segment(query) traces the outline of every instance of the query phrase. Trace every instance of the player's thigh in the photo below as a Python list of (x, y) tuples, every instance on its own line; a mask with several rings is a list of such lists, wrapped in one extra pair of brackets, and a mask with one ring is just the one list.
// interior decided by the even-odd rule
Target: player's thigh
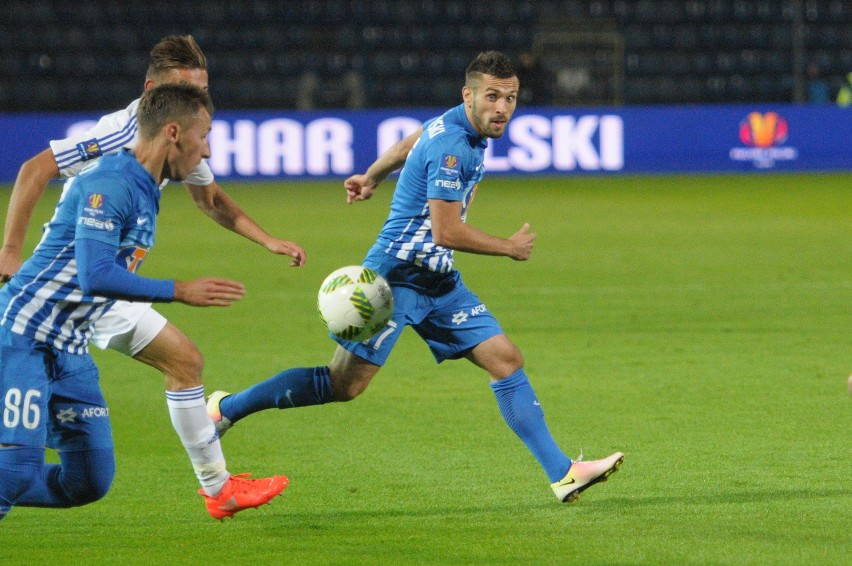
[(49, 402), (51, 393), (52, 358), (53, 352), (49, 346), (11, 332), (0, 326), (0, 412), (2, 416), (0, 423), (0, 444), (41, 447), (46, 444), (48, 420), (50, 416)]
[(135, 359), (159, 370), (165, 374), (167, 389), (171, 390), (195, 387), (202, 384), (203, 357), (194, 343), (179, 329), (171, 323), (167, 322), (151, 341), (134, 356)]
[(520, 350), (503, 334), (499, 334), (480, 343), (467, 354), (466, 358), (489, 373), (494, 380), (499, 380), (507, 377), (523, 367), (524, 361)]
[(55, 373), (50, 395), (47, 446), (62, 451), (77, 451), (97, 449), (113, 449), (113, 441), (108, 407), (99, 384), (99, 372), (90, 355), (74, 355), (60, 352), (54, 362)]
[(167, 323), (166, 319), (154, 309), (150, 303), (142, 303), (122, 301), (117, 301), (104, 315), (95, 322), (93, 335), (91, 342), (102, 349), (112, 349), (128, 356), (133, 357), (154, 340)]

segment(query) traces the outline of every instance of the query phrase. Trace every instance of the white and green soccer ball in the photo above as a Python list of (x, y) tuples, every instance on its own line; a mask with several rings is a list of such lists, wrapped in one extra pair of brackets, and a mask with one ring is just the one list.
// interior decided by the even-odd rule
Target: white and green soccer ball
[(332, 272), (323, 282), (318, 293), (317, 306), (321, 318), (333, 335), (348, 341), (361, 341), (369, 339), (383, 329), (391, 318), (393, 311), (393, 298), (390, 286), (383, 277), (371, 269), (361, 266), (346, 266)]

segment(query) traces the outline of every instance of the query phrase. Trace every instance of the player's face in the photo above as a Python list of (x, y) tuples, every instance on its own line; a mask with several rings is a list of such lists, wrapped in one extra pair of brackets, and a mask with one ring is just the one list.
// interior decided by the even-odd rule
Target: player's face
[(499, 78), (487, 74), (463, 88), (463, 95), (466, 114), (476, 130), (483, 136), (491, 138), (498, 138), (502, 136), (517, 104), (517, 96), (519, 88), (519, 82), (517, 77)]
[(205, 109), (200, 109), (198, 119), (193, 122), (189, 128), (181, 130), (167, 161), (167, 171), (165, 177), (174, 181), (182, 181), (192, 172), (202, 159), (210, 157), (210, 150), (207, 136), (211, 128), (211, 117)]

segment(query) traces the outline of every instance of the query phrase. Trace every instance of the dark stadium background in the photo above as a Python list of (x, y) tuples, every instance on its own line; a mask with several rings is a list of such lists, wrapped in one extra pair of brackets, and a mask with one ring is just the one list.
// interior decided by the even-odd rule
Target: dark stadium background
[[(808, 66), (817, 65), (833, 99), (852, 66), (852, 3), (839, 0), (595, 0), (499, 0), (477, 3), (448, 0), (378, 1), (340, 0), (255, 0), (239, 1), (130, 0), (125, 2), (45, 0), (3, 0), (0, 19), (0, 112), (104, 110), (122, 107), (139, 95), (149, 50), (163, 35), (193, 33), (209, 58), (211, 90), (219, 108), (252, 109), (425, 106), (443, 107), (457, 103), (460, 77), (468, 61), (480, 50), (497, 48), (516, 58), (525, 51), (537, 55), (546, 67), (550, 93), (545, 104), (578, 106), (683, 103), (805, 102), (808, 98)], [(360, 95), (350, 97), (353, 83)]]

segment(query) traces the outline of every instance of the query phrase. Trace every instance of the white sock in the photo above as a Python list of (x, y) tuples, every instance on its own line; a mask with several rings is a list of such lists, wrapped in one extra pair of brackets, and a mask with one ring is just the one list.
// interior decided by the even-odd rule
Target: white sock
[(204, 397), (204, 387), (202, 385), (194, 388), (176, 391), (166, 391), (166, 397), (172, 423), (191, 461), (197, 477), (204, 491), (210, 496), (216, 496), (229, 478), (219, 438), (214, 425), (207, 412)]

